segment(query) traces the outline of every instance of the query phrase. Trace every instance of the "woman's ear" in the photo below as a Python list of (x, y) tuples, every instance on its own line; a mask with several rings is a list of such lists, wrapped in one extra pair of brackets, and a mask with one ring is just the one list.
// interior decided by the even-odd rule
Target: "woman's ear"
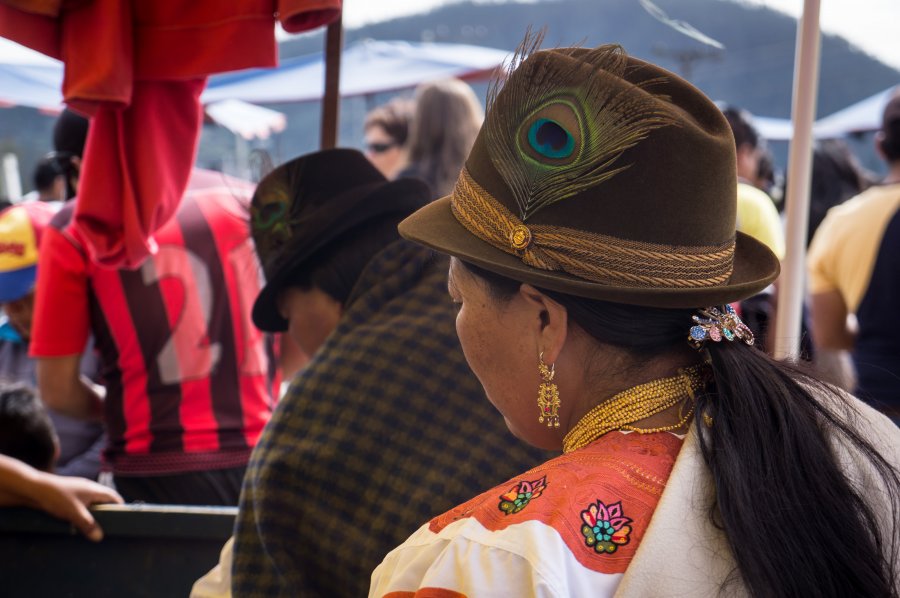
[(566, 308), (529, 284), (521, 284), (519, 294), (526, 307), (533, 312), (533, 316), (535, 320), (535, 329), (537, 337), (537, 352), (545, 354), (543, 358), (546, 363), (554, 363), (561, 352), (566, 340), (568, 332), (568, 316)]

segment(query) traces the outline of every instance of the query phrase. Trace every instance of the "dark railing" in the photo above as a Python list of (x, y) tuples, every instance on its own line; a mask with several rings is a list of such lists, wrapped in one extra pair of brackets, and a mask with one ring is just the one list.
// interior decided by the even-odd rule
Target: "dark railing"
[(92, 510), (105, 535), (103, 542), (92, 543), (76, 532), (69, 524), (38, 511), (21, 508), (0, 508), (0, 595), (10, 598), (27, 597), (187, 597), (193, 583), (217, 563), (220, 550), (231, 534), (237, 509), (218, 507), (131, 505), (101, 505)]

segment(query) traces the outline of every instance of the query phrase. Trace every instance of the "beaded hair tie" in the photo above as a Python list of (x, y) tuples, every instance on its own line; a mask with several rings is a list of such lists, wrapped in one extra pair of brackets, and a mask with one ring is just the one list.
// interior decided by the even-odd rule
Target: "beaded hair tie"
[(707, 339), (719, 343), (723, 338), (729, 341), (737, 339), (748, 345), (754, 345), (754, 336), (750, 328), (744, 324), (731, 305), (724, 305), (724, 313), (715, 307), (711, 307), (700, 310), (700, 315), (692, 316), (695, 325), (691, 327), (688, 338), (688, 344), (697, 349), (701, 349)]

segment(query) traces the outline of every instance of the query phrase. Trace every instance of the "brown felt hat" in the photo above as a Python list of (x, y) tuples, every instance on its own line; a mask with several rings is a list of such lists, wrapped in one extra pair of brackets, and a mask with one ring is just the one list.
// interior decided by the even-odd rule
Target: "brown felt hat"
[(405, 177), (389, 182), (360, 151), (349, 149), (331, 149), (308, 154), (294, 159), (278, 167), (261, 180), (256, 189), (251, 204), (251, 232), (266, 278), (266, 283), (253, 304), (252, 318), (256, 326), (264, 331), (275, 332), (287, 330), (288, 321), (280, 315), (277, 306), (277, 296), (297, 272), (316, 263), (323, 251), (333, 244), (342, 242), (378, 219), (393, 218), (397, 222), (425, 204), (431, 194), (425, 182)]
[(540, 287), (575, 295), (635, 305), (680, 308), (720, 305), (748, 297), (767, 287), (779, 274), (779, 261), (765, 245), (735, 230), (737, 184), (734, 142), (730, 128), (718, 107), (688, 82), (656, 66), (626, 55), (619, 46), (602, 46), (594, 49), (570, 48), (539, 51), (514, 58), (504, 82), (490, 91), (485, 121), (452, 194), (422, 208), (399, 224), (402, 236), (504, 276)]

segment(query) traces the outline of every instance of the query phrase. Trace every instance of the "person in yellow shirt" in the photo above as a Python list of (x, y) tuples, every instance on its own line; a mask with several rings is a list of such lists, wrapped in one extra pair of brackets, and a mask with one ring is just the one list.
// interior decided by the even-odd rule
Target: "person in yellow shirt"
[(779, 259), (784, 259), (785, 241), (781, 221), (772, 199), (763, 191), (753, 186), (752, 181), (756, 180), (760, 160), (764, 152), (764, 141), (752, 123), (752, 116), (745, 110), (727, 105), (722, 109), (735, 137), (738, 181), (737, 229), (761, 241), (771, 249)]
[[(900, 322), (892, 315), (900, 302), (900, 89), (885, 107), (882, 127), (876, 139), (877, 150), (890, 168), (881, 185), (875, 186), (829, 211), (812, 240), (807, 261), (811, 299), (811, 319), (813, 339), (818, 348), (851, 350), (857, 376), (856, 395), (872, 402), (900, 424)], [(855, 314), (859, 326), (853, 326), (847, 314)]]

